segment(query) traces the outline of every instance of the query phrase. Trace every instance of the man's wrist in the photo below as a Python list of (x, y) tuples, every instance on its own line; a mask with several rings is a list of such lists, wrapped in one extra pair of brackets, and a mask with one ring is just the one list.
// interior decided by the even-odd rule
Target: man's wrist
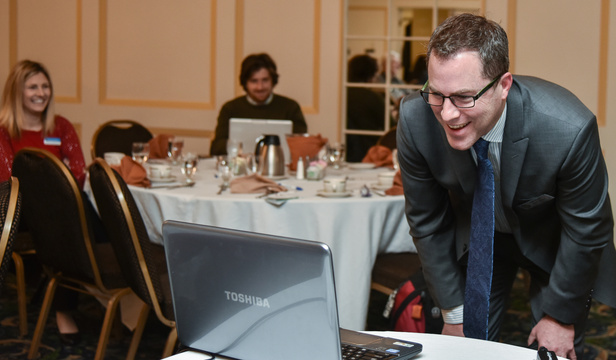
[(463, 323), (463, 315), (464, 305), (460, 305), (451, 309), (441, 309), (443, 320), (445, 324), (459, 324)]

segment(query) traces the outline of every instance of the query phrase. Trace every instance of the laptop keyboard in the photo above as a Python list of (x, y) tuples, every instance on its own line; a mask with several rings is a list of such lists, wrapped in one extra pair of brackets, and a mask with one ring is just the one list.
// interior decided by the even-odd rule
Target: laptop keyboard
[(398, 356), (384, 352), (376, 351), (357, 346), (346, 344), (341, 344), (342, 352), (342, 359), (351, 360), (381, 360), (394, 359)]

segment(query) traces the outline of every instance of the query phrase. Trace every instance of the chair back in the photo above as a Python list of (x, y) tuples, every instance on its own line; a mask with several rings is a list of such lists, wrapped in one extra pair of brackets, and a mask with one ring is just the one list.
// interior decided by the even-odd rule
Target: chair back
[(134, 199), (125, 182), (117, 172), (110, 168), (108, 164), (101, 158), (97, 158), (89, 168), (90, 183), (101, 219), (105, 227), (115, 251), (125, 278), (128, 284), (138, 297), (154, 309), (160, 321), (169, 326), (174, 326), (174, 316), (172, 304), (171, 293), (163, 247), (150, 241), (145, 225)]
[(132, 142), (147, 142), (153, 138), (152, 133), (145, 127), (136, 121), (130, 120), (111, 120), (100, 126), (94, 134), (92, 139), (91, 150), (92, 159), (99, 157), (103, 157), (105, 152), (120, 152), (132, 157)]
[(0, 233), (0, 290), (4, 283), (4, 279), (12, 254), (13, 243), (17, 232), (20, 218), (21, 198), (19, 191), (19, 182), (17, 178), (12, 177), (8, 180), (0, 184), (0, 224), (1, 228)]
[(34, 148), (24, 148), (16, 154), (13, 164), (13, 174), (20, 179), (23, 204), (22, 208), (24, 220), (30, 231), (35, 247), (37, 256), (42, 264), (55, 273), (61, 273), (66, 277), (94, 284), (101, 289), (114, 288), (124, 285), (113, 273), (109, 276), (101, 275), (96, 256), (105, 257), (105, 272), (112, 271), (115, 260), (105, 253), (105, 247), (94, 244), (94, 234), (92, 230), (92, 214), (86, 212), (87, 204), (74, 177), (66, 165), (52, 154), (45, 150)]
[(392, 150), (397, 148), (396, 139), (396, 127), (393, 127), (387, 132), (378, 140), (377, 145), (381, 145), (386, 147)]

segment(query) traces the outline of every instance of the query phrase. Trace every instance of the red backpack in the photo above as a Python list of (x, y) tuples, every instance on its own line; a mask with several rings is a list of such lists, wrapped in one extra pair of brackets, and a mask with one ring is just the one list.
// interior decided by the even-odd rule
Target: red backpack
[(427, 289), (427, 286), (421, 270), (419, 270), (403, 283), (390, 295), (388, 303), (383, 314), (386, 318), (390, 318), (391, 329), (396, 331), (428, 333), (435, 333), (439, 334), (442, 332), (443, 322), (440, 310), (434, 303)]

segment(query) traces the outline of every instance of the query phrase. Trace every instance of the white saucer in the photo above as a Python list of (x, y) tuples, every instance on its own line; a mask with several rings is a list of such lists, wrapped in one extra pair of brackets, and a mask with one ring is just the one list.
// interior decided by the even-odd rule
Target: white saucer
[(386, 190), (390, 189), (393, 185), (383, 185), (377, 182), (378, 183), (374, 183), (370, 184), (370, 188), (377, 190)]
[(376, 165), (373, 163), (348, 163), (348, 165), (349, 169), (356, 170), (367, 170), (376, 168)]
[(278, 176), (263, 176), (266, 178), (274, 181), (286, 179), (288, 177), (285, 175), (280, 175)]
[(283, 191), (285, 192), (280, 192), (268, 195), (267, 198), (277, 200), (285, 200), (294, 199), (298, 198), (298, 194), (294, 191)]
[(337, 198), (348, 197), (352, 195), (352, 191), (340, 192), (327, 192), (323, 190), (318, 190), (316, 195), (329, 198)]
[(164, 183), (172, 182), (176, 180), (176, 176), (171, 176), (169, 177), (163, 178), (153, 177), (149, 177), (149, 180), (152, 182), (166, 182)]

